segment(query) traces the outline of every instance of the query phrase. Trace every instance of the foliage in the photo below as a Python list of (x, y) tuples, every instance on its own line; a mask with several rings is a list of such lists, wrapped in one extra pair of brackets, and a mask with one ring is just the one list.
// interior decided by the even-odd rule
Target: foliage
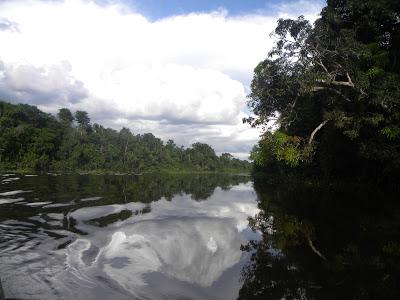
[(91, 125), (88, 113), (84, 111), (77, 111), (74, 115), (66, 108), (61, 108), (56, 117), (42, 112), (35, 107), (23, 104), (15, 105), (0, 101), (0, 168), (7, 169), (24, 169), (40, 171), (51, 170), (69, 171), (80, 170), (109, 170), (139, 173), (146, 171), (160, 170), (179, 171), (186, 170), (195, 171), (232, 171), (249, 170), (250, 162), (240, 160), (227, 153), (217, 156), (215, 152), (209, 145), (201, 143), (194, 143), (191, 148), (178, 147), (171, 139), (166, 144), (161, 140), (150, 133), (134, 135), (127, 127), (118, 131), (95, 124)]
[[(271, 135), (264, 135), (252, 154), (256, 164), (266, 167), (271, 162), (271, 158), (292, 167), (309, 166), (318, 174), (324, 173), (336, 176), (365, 176), (369, 173), (380, 175), (397, 174), (400, 169), (400, 145), (399, 141), (400, 115), (400, 13), (399, 1), (394, 0), (368, 1), (352, 0), (343, 1), (330, 0), (313, 27), (302, 16), (296, 20), (280, 19), (273, 35), (276, 39), (274, 48), (269, 52), (269, 56), (255, 68), (248, 104), (256, 116), (243, 120), (254, 126), (266, 125), (269, 121), (275, 121), (278, 131)], [(284, 147), (276, 147), (277, 139), (283, 134), (302, 141), (302, 144), (293, 141)], [(265, 150), (266, 154), (259, 153)]]
[(304, 138), (297, 136), (290, 136), (280, 131), (277, 131), (273, 133), (269, 132), (264, 133), (260, 141), (252, 149), (250, 157), (258, 166), (271, 166), (280, 162), (291, 167), (297, 167), (301, 162), (306, 162), (311, 159), (313, 151), (313, 145), (305, 144)]
[(57, 116), (60, 122), (64, 124), (66, 126), (70, 126), (73, 121), (74, 121), (74, 117), (69, 109), (65, 108), (61, 108), (58, 113)]

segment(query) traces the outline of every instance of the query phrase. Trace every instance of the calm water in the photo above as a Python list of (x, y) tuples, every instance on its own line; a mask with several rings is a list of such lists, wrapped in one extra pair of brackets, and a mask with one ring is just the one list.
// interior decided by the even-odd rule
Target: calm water
[(202, 175), (164, 176), (153, 174), (138, 176), (59, 175), (53, 174), (34, 176), (3, 174), (0, 178), (0, 277), (7, 298), (28, 299), (400, 299), (400, 195), (398, 186), (382, 187), (339, 184), (313, 185), (303, 182), (287, 184), (279, 183), (270, 184), (268, 179), (254, 179), (244, 176)]
[(258, 236), (248, 228), (248, 219), (258, 212), (256, 196), (249, 177), (243, 176), (194, 175), (176, 176), (146, 175), (141, 176), (51, 175), (30, 176), (3, 174), (1, 178), (0, 193), (0, 275), (6, 297), (26, 299), (237, 299), (241, 283), (240, 277), (243, 266), (248, 262), (250, 254), (241, 250), (241, 245)]

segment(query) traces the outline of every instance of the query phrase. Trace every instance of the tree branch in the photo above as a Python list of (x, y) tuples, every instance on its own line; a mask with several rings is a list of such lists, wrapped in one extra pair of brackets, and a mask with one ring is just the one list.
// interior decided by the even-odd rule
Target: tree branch
[(353, 82), (351, 81), (341, 81), (331, 80), (317, 79), (316, 81), (320, 83), (323, 83), (328, 85), (330, 84), (338, 86), (342, 86), (355, 87)]
[(351, 102), (351, 99), (349, 98), (341, 92), (333, 88), (327, 88), (327, 89), (332, 91), (344, 98), (346, 101)]
[(352, 81), (350, 76), (348, 72), (346, 72), (346, 75), (348, 79), (348, 81), (351, 85), (352, 86), (354, 87), (354, 83)]
[(326, 121), (323, 121), (320, 125), (315, 128), (311, 134), (308, 144), (311, 145), (312, 142), (316, 133), (328, 122), (328, 120), (324, 120)]
[(332, 80), (330, 83), (334, 85), (343, 86), (353, 87), (354, 89), (354, 85), (352, 81), (351, 82), (351, 78), (350, 81), (340, 81)]
[(339, 91), (333, 88), (318, 86), (316, 86), (311, 89), (312, 92), (322, 91), (320, 90), (329, 90), (334, 92), (344, 98), (346, 101), (351, 102), (351, 99), (346, 96), (346, 95)]
[(307, 238), (309, 245), (313, 252), (317, 254), (318, 256), (324, 260), (326, 260), (326, 258), (321, 252), (316, 249), (312, 242), (310, 237), (308, 235)]
[(319, 58), (319, 62), (317, 62), (325, 71), (327, 74), (331, 74), (330, 73), (326, 67), (323, 63), (320, 57)]

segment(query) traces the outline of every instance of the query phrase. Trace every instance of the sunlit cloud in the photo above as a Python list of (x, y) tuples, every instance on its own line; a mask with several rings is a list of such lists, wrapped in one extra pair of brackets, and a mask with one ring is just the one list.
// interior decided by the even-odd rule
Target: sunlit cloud
[(61, 107), (87, 110), (94, 121), (118, 129), (126, 125), (135, 133), (151, 132), (164, 139), (171, 138), (186, 146), (196, 141), (208, 142), (219, 152), (229, 151), (244, 158), (258, 137), (259, 130), (250, 128), (240, 121), (248, 113), (245, 103), (253, 68), (263, 59), (273, 43), (268, 36), (274, 29), (278, 17), (293, 17), (302, 12), (312, 20), (321, 8), (309, 1), (299, 0), (300, 6), (280, 5), (275, 12), (233, 16), (223, 9), (208, 13), (194, 13), (169, 17), (153, 21), (119, 2), (102, 6), (93, 1), (77, 0), (53, 1), (22, 1), (5, 1), (0, 4), (0, 41), (2, 45), (0, 56), (0, 97), (13, 102), (31, 103), (48, 112), (54, 113)]

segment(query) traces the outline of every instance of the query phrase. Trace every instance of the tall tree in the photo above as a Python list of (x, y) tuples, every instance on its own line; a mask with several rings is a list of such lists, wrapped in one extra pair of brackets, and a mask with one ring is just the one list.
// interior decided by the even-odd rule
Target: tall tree
[(65, 108), (61, 108), (58, 113), (57, 116), (61, 123), (65, 124), (66, 126), (70, 126), (74, 120), (74, 117), (69, 109)]
[(79, 110), (75, 112), (75, 118), (79, 125), (80, 129), (80, 133), (81, 135), (83, 134), (83, 130), (87, 129), (90, 123), (90, 119), (87, 112)]

